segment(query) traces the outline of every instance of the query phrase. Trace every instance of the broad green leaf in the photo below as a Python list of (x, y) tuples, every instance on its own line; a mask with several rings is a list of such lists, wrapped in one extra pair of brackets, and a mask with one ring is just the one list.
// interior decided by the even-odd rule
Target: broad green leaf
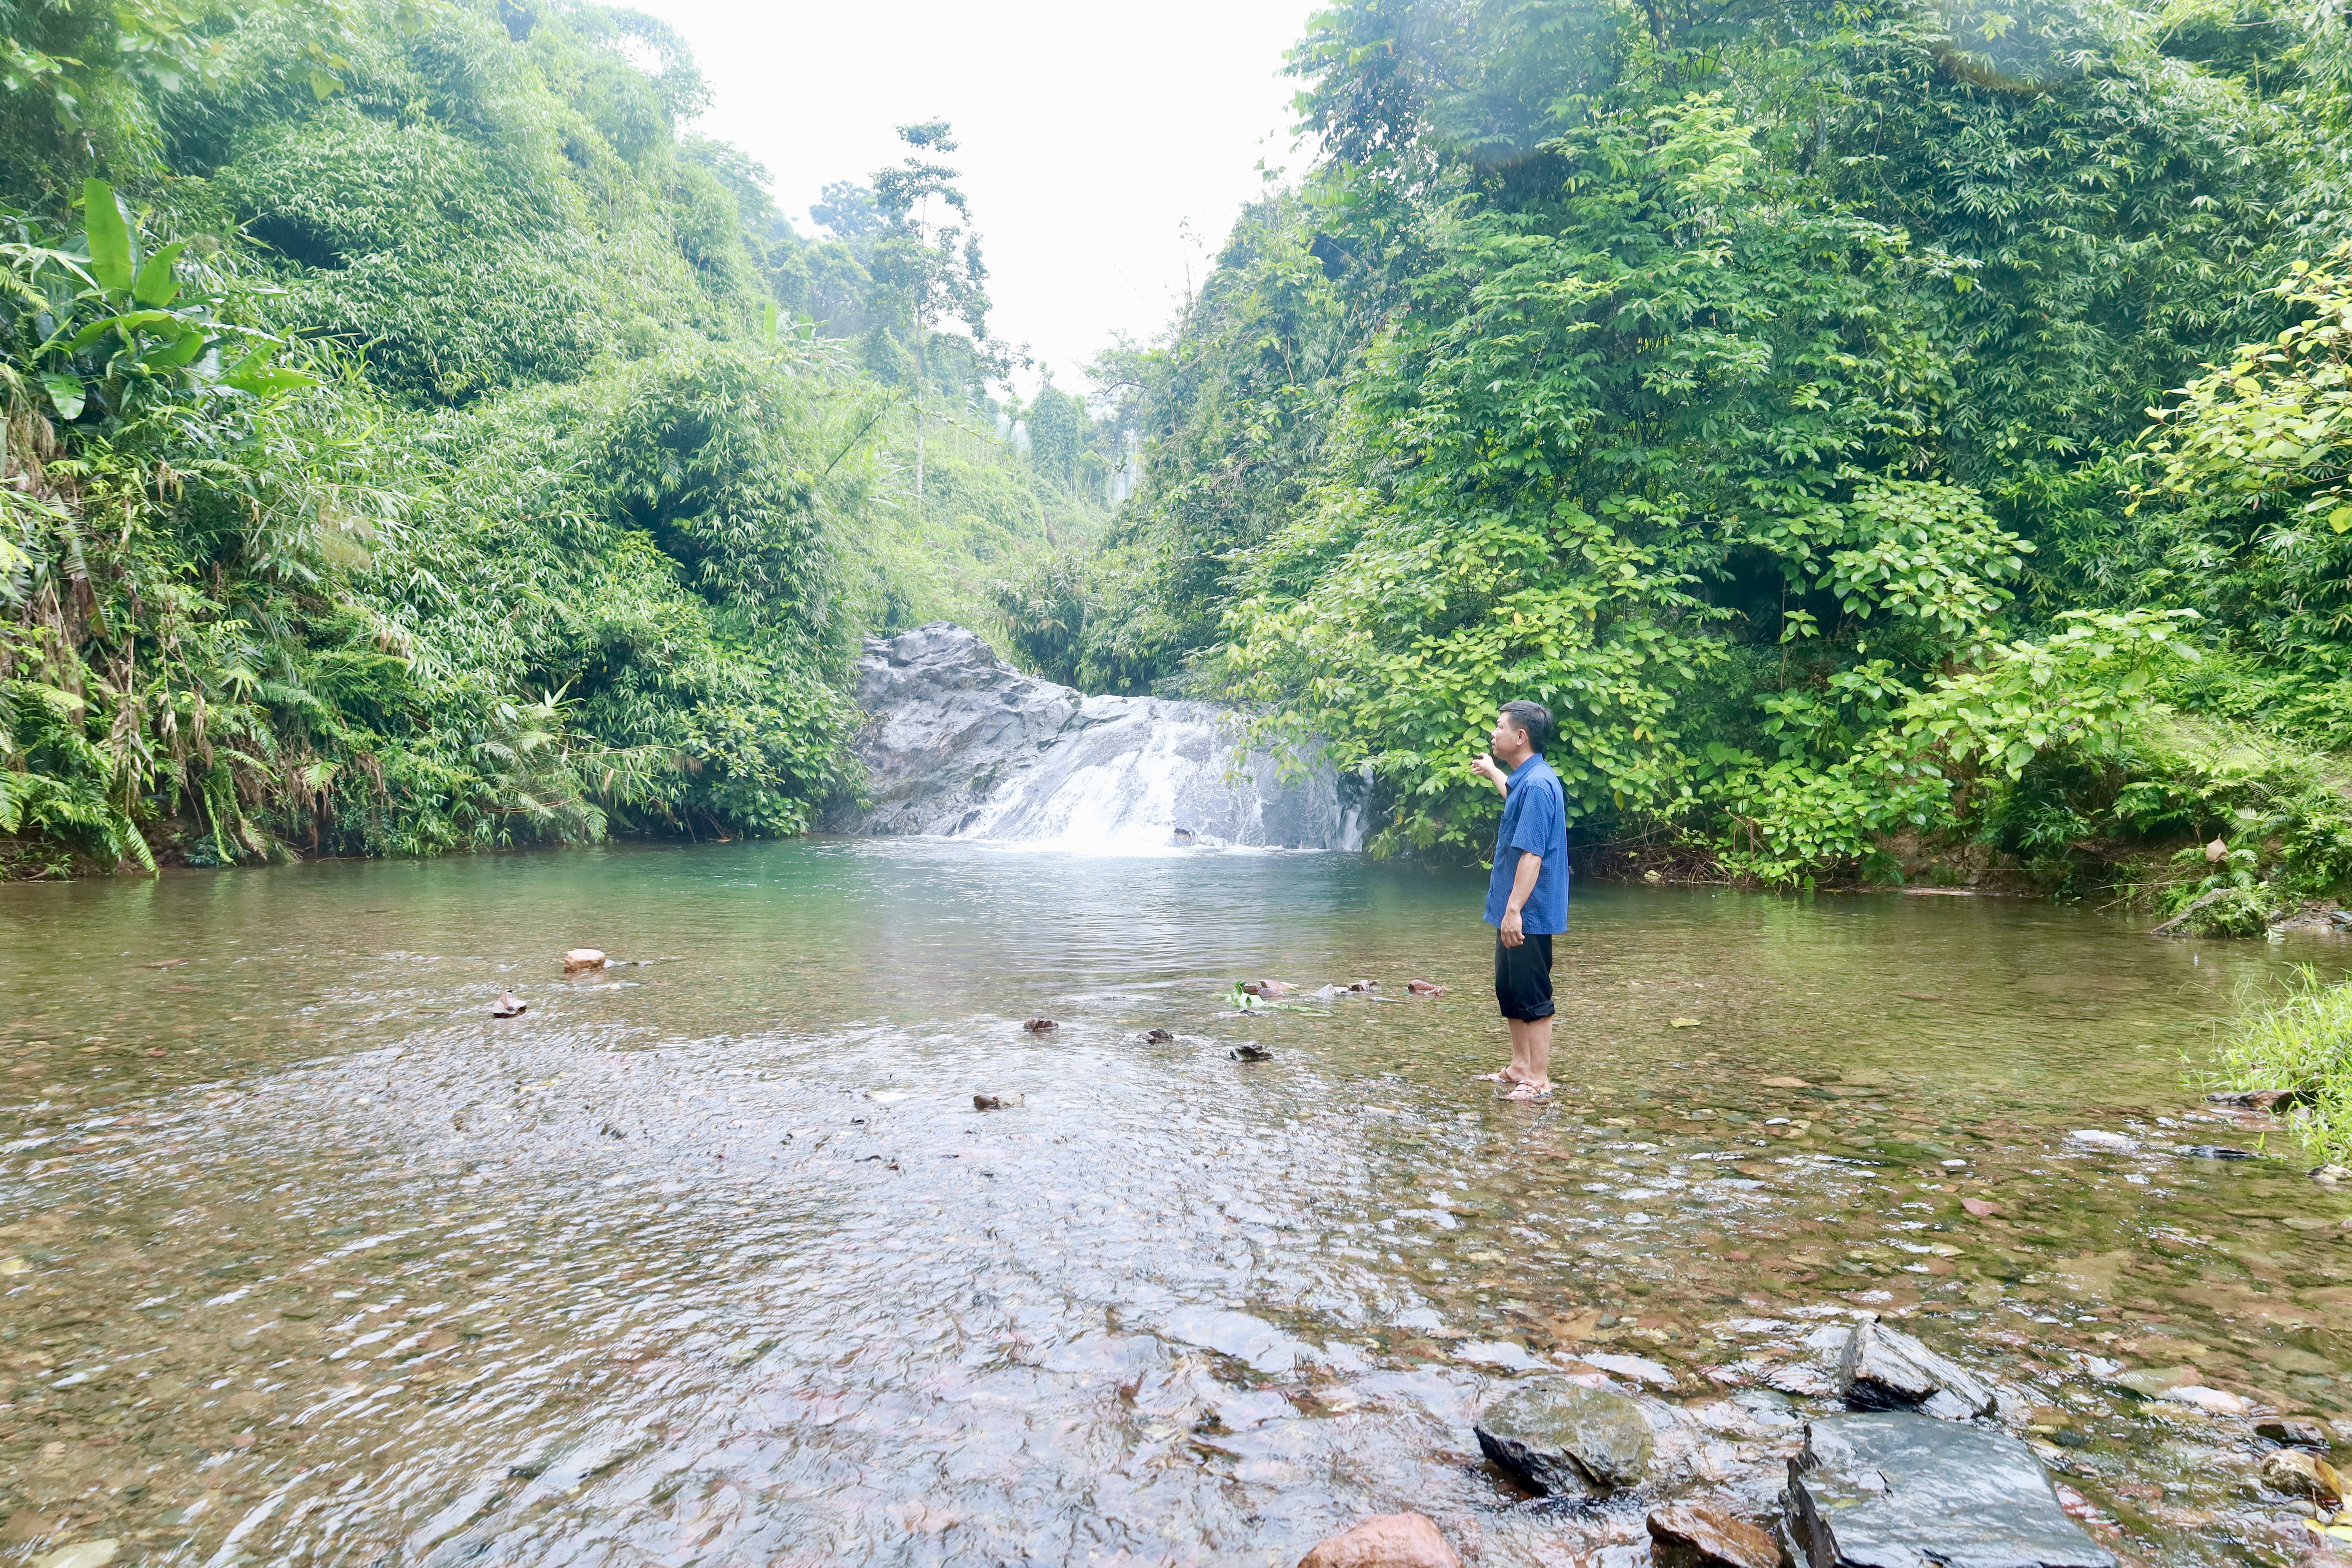
[(87, 325), (64, 346), (67, 353), (78, 353), (91, 346), (110, 331), (120, 330), (127, 332), (133, 329), (155, 326), (164, 323), (176, 323), (176, 318), (167, 311), (147, 310), (128, 312), (102, 319)]
[(225, 384), (236, 389), (259, 396), (272, 395), (283, 392), (319, 385), (319, 378), (290, 367), (264, 363), (256, 356), (240, 363), (222, 378)]
[(133, 286), (134, 299), (142, 305), (159, 307), (170, 304), (179, 292), (179, 284), (174, 275), (174, 263), (187, 242), (173, 241), (155, 253), (138, 270)]
[(193, 327), (184, 327), (182, 336), (174, 342), (142, 356), (146, 363), (173, 368), (184, 367), (192, 363), (203, 351), (208, 340), (205, 332)]
[(130, 229), (118, 205), (112, 185), (94, 178), (84, 181), (85, 226), (93, 274), (103, 289), (124, 292), (131, 289), (138, 271), (136, 254)]
[(2329, 512), (2327, 521), (2334, 531), (2340, 533), (2352, 530), (2352, 506), (2339, 506)]
[(85, 405), (85, 390), (79, 378), (70, 374), (59, 373), (43, 373), (40, 378), (59, 416), (68, 421), (78, 419)]

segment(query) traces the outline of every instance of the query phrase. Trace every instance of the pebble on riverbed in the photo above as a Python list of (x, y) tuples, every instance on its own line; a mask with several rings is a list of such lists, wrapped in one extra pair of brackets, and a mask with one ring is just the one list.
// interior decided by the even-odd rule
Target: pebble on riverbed
[(1023, 1023), (1022, 1027), (1024, 1031), (1034, 1034), (1043, 1034), (1059, 1028), (1058, 1021), (1040, 1016), (1027, 1019)]
[(527, 1011), (529, 1004), (518, 997), (509, 990), (502, 993), (490, 1007), (491, 1016), (498, 1018), (509, 1018), (523, 1016)]
[(1232, 1060), (1245, 1062), (1257, 1062), (1272, 1059), (1273, 1051), (1257, 1044), (1244, 1042), (1230, 1047), (1227, 1054)]
[(591, 948), (579, 948), (565, 952), (562, 960), (563, 973), (568, 975), (602, 971), (606, 966), (607, 955), (604, 951)]
[(2271, 1490), (2293, 1497), (2306, 1498), (2331, 1507), (2340, 1505), (2345, 1491), (2342, 1479), (2327, 1460), (2302, 1447), (2285, 1447), (2265, 1456), (2260, 1470), (2261, 1483)]
[(1025, 1096), (1018, 1092), (1001, 1092), (997, 1093), (974, 1093), (973, 1103), (976, 1110), (982, 1111), (1020, 1108), (1025, 1106)]

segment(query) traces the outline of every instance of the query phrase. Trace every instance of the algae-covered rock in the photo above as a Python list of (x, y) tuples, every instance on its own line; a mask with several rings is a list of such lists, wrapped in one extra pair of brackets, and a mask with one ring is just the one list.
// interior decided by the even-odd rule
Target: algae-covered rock
[(1622, 1394), (1571, 1384), (1542, 1382), (1518, 1387), (1486, 1408), (1475, 1425), (1475, 1436), (1487, 1458), (1523, 1484), (1543, 1494), (1600, 1496), (1637, 1484), (1646, 1472), (1654, 1450), (1654, 1434), (1638, 1404)]

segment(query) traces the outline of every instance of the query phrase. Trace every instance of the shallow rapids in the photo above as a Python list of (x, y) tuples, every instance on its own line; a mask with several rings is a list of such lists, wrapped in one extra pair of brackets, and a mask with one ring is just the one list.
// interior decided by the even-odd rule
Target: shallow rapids
[[(2342, 969), (2335, 938), (2233, 944), (2153, 942), (2125, 922), (2028, 902), (1890, 895), (1814, 900), (1580, 888), (1560, 953), (1559, 1100), (1517, 1107), (1470, 1077), (1500, 1062), (1477, 879), (1314, 854), (1100, 861), (939, 841), (828, 841), (307, 867), (0, 890), (0, 1563), (104, 1538), (139, 1563), (1280, 1563), (1365, 1513), (1417, 1506), (1493, 1563), (1646, 1562), (1643, 1500), (1712, 1489), (1761, 1509), (1810, 1399), (1808, 1336), (1869, 1307), (2004, 1384), (2011, 1409), (2105, 1540), (2150, 1563), (2285, 1562), (2305, 1547), (2290, 1508), (2250, 1490), (2251, 1421), (2125, 1391), (2119, 1377), (2179, 1365), (2259, 1406), (2334, 1415), (2352, 1403), (2350, 1202), (2279, 1157), (2229, 1163), (2173, 1153), (2183, 1143), (2285, 1152), (2278, 1131), (2198, 1109), (2181, 1079), (2242, 976), (2299, 958)], [(1659, 1485), (1597, 1510), (1528, 1502), (1478, 1459), (1467, 1418), (1504, 1379), (1569, 1361), (1603, 1369), (1663, 1408)], [(1239, 978), (1374, 980), (1389, 998), (1241, 1018), (1221, 998)], [(631, 963), (566, 983), (556, 956), (585, 943)], [(1020, 1110), (976, 1112), (977, 1091), (1024, 1093)], [(531, 1005), (511, 1023), (487, 1015), (506, 986)]]

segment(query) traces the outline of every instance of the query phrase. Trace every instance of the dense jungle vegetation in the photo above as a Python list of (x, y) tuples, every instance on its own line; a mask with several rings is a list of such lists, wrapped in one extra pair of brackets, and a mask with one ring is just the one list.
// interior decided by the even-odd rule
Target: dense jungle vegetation
[(6, 413), (0, 540), (0, 864), (16, 875), (320, 853), (402, 853), (595, 837), (608, 830), (728, 835), (797, 832), (845, 787), (846, 670), (861, 634), (947, 616), (1003, 631), (993, 583), (1097, 535), (1123, 449), (1077, 397), (1049, 389), (1026, 408), (991, 396), (1011, 353), (987, 334), (985, 272), (940, 123), (905, 126), (903, 163), (826, 192), (824, 238), (804, 240), (780, 214), (753, 160), (687, 131), (707, 93), (680, 41), (642, 14), (583, 5), (414, 0), (229, 5), (210, 0), (0, 1), (0, 393)]
[(1462, 766), (1503, 698), (1551, 703), (1581, 853), (1599, 865), (1676, 866), (1779, 885), (2020, 870), (2039, 886), (2185, 908), (2209, 929), (2248, 931), (2352, 876), (2351, 632), (2352, 45), (2337, 8), (2055, 0), (2020, 11), (1793, 0), (1339, 0), (1291, 55), (1311, 167), (1243, 213), (1211, 274), (1162, 339), (1103, 353), (1090, 392), (1012, 401), (948, 125), (908, 124), (901, 163), (825, 189), (813, 240), (786, 222), (751, 158), (691, 132), (707, 93), (679, 40), (636, 12), (533, 0), (347, 0), (326, 5), (0, 0), (6, 483), (0, 486), (0, 844), (13, 870), (436, 849), (635, 832), (793, 833), (856, 784), (845, 673), (859, 635), (944, 616), (974, 623), (1032, 668), (1097, 689), (1217, 696), (1377, 778), (1381, 850), (1476, 858), (1495, 806)]
[(1549, 701), (1583, 854), (1635, 867), (1676, 861), (1770, 883), (2024, 869), (2041, 885), (2200, 907), (2208, 928), (2246, 930), (2352, 873), (2343, 752), (2352, 742), (2345, 366), (2352, 311), (2344, 16), (2197, 0), (2145, 10), (2078, 0), (2002, 10), (1736, 0), (1342, 0), (1318, 15), (1291, 60), (1320, 162), (1243, 216), (1206, 285), (1162, 344), (1106, 355), (1100, 369), (1146, 437), (1142, 485), (1098, 555), (1060, 576), (1068, 674), (1099, 689), (1163, 684), (1244, 698), (1381, 779), (1387, 848), (1483, 850), (1494, 801), (1462, 768), (1501, 699)]

